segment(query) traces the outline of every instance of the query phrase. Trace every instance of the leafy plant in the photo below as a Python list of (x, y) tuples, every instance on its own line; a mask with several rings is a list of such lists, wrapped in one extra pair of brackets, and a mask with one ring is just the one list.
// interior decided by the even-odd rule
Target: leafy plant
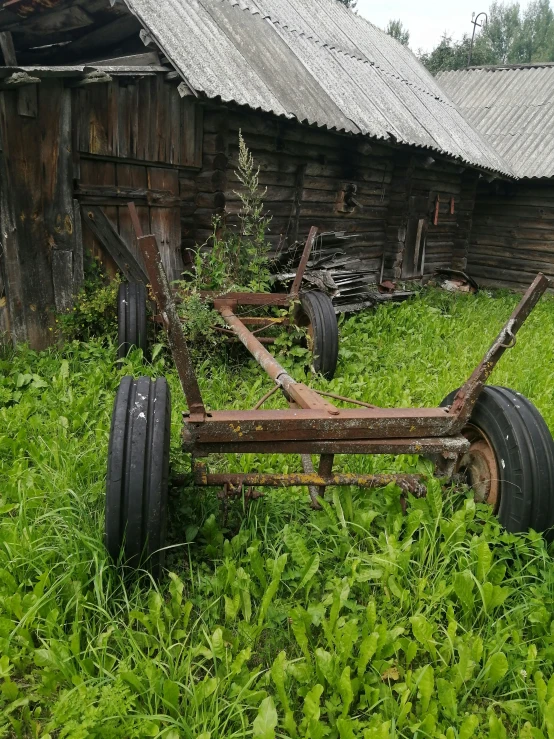
[(261, 190), (259, 183), (259, 172), (240, 132), (239, 133), (239, 145), (238, 168), (235, 174), (242, 187), (236, 193), (241, 203), (239, 214), (240, 228), (232, 228), (220, 217), (214, 217), (212, 235), (209, 241), (209, 248), (198, 248), (195, 254), (193, 278), (197, 286), (207, 289), (226, 291), (233, 290), (267, 291), (269, 287), (269, 245), (265, 236), (272, 218), (264, 214), (263, 199), (267, 190)]
[(58, 315), (57, 323), (64, 339), (85, 341), (95, 337), (103, 336), (112, 334), (116, 325), (117, 315), (117, 295), (121, 278), (117, 274), (113, 280), (109, 280), (99, 261), (92, 258), (86, 261), (85, 278), (82, 289), (75, 298), (74, 307), (68, 312)]
[[(103, 547), (104, 480), (113, 396), (124, 374), (167, 375), (173, 394), (172, 467), (186, 470), (190, 463), (180, 449), (182, 399), (177, 375), (160, 353), (146, 366), (135, 353), (118, 364), (115, 345), (102, 338), (36, 353), (22, 347), (0, 362), (0, 736), (81, 739), (156, 737), (167, 739), (242, 739), (246, 737), (357, 739), (497, 739), (552, 739), (554, 735), (554, 646), (552, 546), (536, 533), (513, 535), (503, 530), (487, 506), (476, 503), (467, 487), (444, 489), (430, 477), (426, 499), (408, 498), (405, 516), (396, 486), (369, 492), (353, 488), (330, 488), (319, 512), (308, 508), (305, 489), (276, 490), (225, 517), (219, 511), (216, 491), (190, 490), (170, 496), (168, 576), (157, 586), (146, 575), (122, 580)], [(408, 304), (386, 305), (344, 321), (339, 370), (333, 381), (315, 380), (321, 387), (380, 405), (435, 405), (467, 376), (517, 300), (513, 295), (449, 295), (427, 291)], [(554, 368), (545, 360), (554, 326), (554, 299), (542, 300), (490, 380), (516, 388), (532, 399), (554, 429)], [(210, 407), (252, 407), (264, 391), (266, 379), (252, 361), (237, 367), (216, 354), (200, 368), (198, 380)], [(414, 457), (361, 456), (337, 458), (339, 472), (428, 472), (427, 462)], [(298, 456), (251, 455), (210, 458), (210, 467), (240, 472), (300, 470)], [(267, 404), (277, 408), (283, 401), (276, 395)]]

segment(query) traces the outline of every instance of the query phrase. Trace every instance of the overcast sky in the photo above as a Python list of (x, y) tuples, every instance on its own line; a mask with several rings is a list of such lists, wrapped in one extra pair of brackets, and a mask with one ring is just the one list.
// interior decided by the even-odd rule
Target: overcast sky
[[(400, 19), (410, 32), (410, 46), (415, 52), (420, 48), (427, 51), (435, 47), (439, 42), (445, 30), (455, 38), (460, 38), (465, 31), (471, 32), (473, 28), (471, 24), (472, 12), (487, 11), (489, 4), (489, 0), (457, 0), (441, 3), (436, 0), (388, 0), (388, 2), (377, 2), (373, 0), (358, 0), (357, 7), (358, 12), (379, 27), (384, 28), (389, 19)], [(521, 0), (520, 5), (524, 8), (527, 4), (526, 0)]]

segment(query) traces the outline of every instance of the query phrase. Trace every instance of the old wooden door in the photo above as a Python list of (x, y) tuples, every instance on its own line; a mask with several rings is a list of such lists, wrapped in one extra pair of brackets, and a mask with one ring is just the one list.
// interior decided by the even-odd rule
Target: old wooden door
[(429, 196), (414, 195), (409, 198), (408, 220), (407, 225), (403, 256), (401, 278), (406, 279), (420, 276), (424, 273), (425, 257), (425, 247), (429, 217)]
[[(85, 213), (85, 223), (87, 205), (101, 206), (104, 212), (140, 264), (142, 260), (133, 230), (127, 205), (131, 201), (135, 203), (144, 233), (157, 235), (163, 262), (170, 280), (178, 279), (184, 270), (181, 252), (181, 236), (179, 194), (179, 169), (172, 167), (110, 161), (82, 158), (79, 191)], [(91, 230), (84, 229), (84, 246), (94, 253), (98, 248)]]

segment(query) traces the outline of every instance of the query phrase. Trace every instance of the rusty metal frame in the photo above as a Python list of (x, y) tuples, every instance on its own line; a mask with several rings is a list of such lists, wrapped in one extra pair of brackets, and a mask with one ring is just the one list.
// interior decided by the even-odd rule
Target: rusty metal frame
[[(302, 256), (300, 269), (290, 294), (231, 293), (223, 295), (207, 295), (224, 320), (228, 331), (242, 343), (275, 384), (275, 388), (264, 396), (253, 410), (206, 410), (194, 370), (173, 295), (164, 270), (155, 236), (137, 234), (153, 294), (163, 321), (188, 407), (188, 413), (183, 414), (182, 444), (185, 451), (192, 453), (196, 483), (200, 485), (223, 485), (225, 490), (236, 491), (237, 487), (308, 485), (313, 505), (328, 485), (355, 485), (378, 488), (395, 480), (403, 490), (421, 491), (421, 481), (417, 476), (395, 475), (354, 475), (333, 473), (335, 454), (418, 454), (434, 456), (439, 470), (451, 470), (456, 459), (468, 449), (469, 443), (462, 433), (477, 399), (494, 367), (506, 349), (514, 345), (517, 332), (550, 283), (542, 274), (538, 275), (476, 369), (456, 394), (452, 406), (436, 408), (380, 408), (343, 397), (317, 391), (297, 381), (282, 367), (248, 326), (261, 327), (281, 322), (263, 317), (240, 318), (235, 312), (237, 306), (290, 305), (298, 293), (302, 271), (306, 266), (317, 231), (312, 228)], [(284, 475), (244, 474), (210, 474), (198, 460), (212, 453), (301, 454), (304, 472)], [(276, 390), (280, 389), (289, 403), (289, 409), (265, 410), (260, 407)], [(355, 408), (338, 407), (329, 401), (329, 397), (359, 406)], [(314, 471), (311, 454), (320, 455), (318, 472)]]

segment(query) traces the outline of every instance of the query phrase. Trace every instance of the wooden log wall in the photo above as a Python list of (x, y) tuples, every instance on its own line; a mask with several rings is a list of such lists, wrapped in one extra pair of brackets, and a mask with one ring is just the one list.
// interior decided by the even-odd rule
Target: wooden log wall
[(546, 180), (524, 180), (514, 183), (494, 181), (490, 184), (482, 180), (478, 186), (467, 264), (468, 273), (484, 286), (504, 287), (517, 290), (526, 289), (540, 270), (550, 279), (554, 279), (554, 181)]
[(164, 74), (141, 76), (130, 72), (128, 76), (78, 87), (73, 80), (46, 78), (31, 86), (22, 106), (21, 91), (0, 91), (0, 334), (9, 333), (15, 342), (28, 342), (32, 348), (41, 349), (52, 342), (56, 313), (69, 309), (83, 280), (84, 252), (90, 252), (105, 263), (109, 272), (115, 272), (114, 252), (131, 251), (116, 263), (130, 277), (143, 273), (126, 203), (136, 202), (145, 233), (156, 233), (169, 277), (174, 280), (182, 273), (181, 216), (187, 205), (181, 203), (179, 179), (183, 172), (195, 175), (202, 161), (202, 108), (179, 95), (175, 80), (167, 81)]
[[(145, 233), (152, 233), (157, 236), (165, 267), (171, 279), (177, 279), (183, 271), (181, 217), (186, 204), (181, 207), (180, 180), (182, 173), (198, 170), (202, 156), (202, 107), (194, 104), (191, 98), (180, 98), (176, 83), (168, 83), (162, 74), (141, 78), (117, 79), (107, 84), (90, 85), (75, 91), (74, 99), (76, 147), (79, 153), (79, 169), (76, 174), (79, 184), (77, 194), (82, 204), (85, 223), (95, 215), (87, 206), (101, 206), (111, 222), (138, 262), (142, 262), (127, 207), (129, 200), (134, 201)], [(84, 229), (85, 250), (105, 257), (106, 247), (90, 229)], [(105, 261), (108, 269), (114, 271), (116, 266), (108, 257)]]
[[(237, 191), (241, 188), (237, 178), (239, 130), (260, 169), (260, 185), (267, 189), (264, 201), (267, 211), (272, 217), (269, 238), (274, 252), (278, 252), (285, 244), (304, 239), (313, 224), (323, 231), (339, 231), (357, 236), (348, 243), (347, 252), (352, 260), (350, 269), (369, 272), (379, 279), (383, 265), (385, 276), (401, 278), (410, 214), (410, 202), (427, 202), (424, 274), (430, 274), (438, 267), (463, 268), (471, 229), (471, 217), (478, 173), (441, 160), (429, 164), (427, 155), (385, 146), (359, 138), (337, 134), (241, 109), (207, 106), (204, 115), (204, 137), (202, 169), (198, 176), (181, 175), (183, 247), (191, 249), (209, 240), (213, 214), (224, 214), (228, 225), (236, 225), (240, 202)], [(361, 206), (348, 209), (344, 201), (346, 188), (355, 185), (355, 198)]]
[(55, 310), (62, 311), (71, 305), (73, 293), (82, 281), (82, 259), (75, 239), (76, 219), (72, 186), (71, 93), (60, 80), (52, 80), (44, 83), (37, 92), (36, 115), (21, 115), (18, 109), (18, 92), (0, 92), (0, 221), (2, 225), (2, 279), (6, 293), (0, 324), (9, 327), (13, 339), (39, 349), (49, 345)]
[(240, 184), (236, 176), (240, 131), (260, 170), (260, 185), (266, 189), (265, 206), (271, 217), (269, 240), (274, 252), (295, 241), (302, 242), (313, 224), (322, 232), (341, 232), (355, 236), (345, 246), (351, 270), (369, 273), (377, 282), (385, 265), (387, 276), (404, 277), (408, 233), (413, 240), (413, 219), (424, 217), (425, 274), (441, 266), (465, 266), (477, 174), (441, 160), (429, 163), (427, 155), (303, 125), (236, 107), (201, 103), (192, 98), (181, 99), (174, 80), (168, 81), (163, 74), (133, 77), (132, 73), (123, 78), (81, 86), (58, 79), (45, 80), (36, 86), (36, 104), (23, 106), (17, 92), (0, 92), (0, 213), (3, 254), (0, 264), (0, 332), (9, 330), (15, 339), (39, 348), (47, 344), (55, 312), (68, 308), (83, 276), (83, 252), (90, 251), (115, 272), (112, 257), (127, 245), (132, 256), (127, 265), (132, 276), (143, 269), (126, 206), (135, 201), (144, 231), (156, 233), (169, 276), (175, 280), (187, 265), (186, 251), (210, 239), (213, 215), (222, 214), (230, 227), (238, 224)]
[[(225, 212), (228, 225), (236, 225), (240, 202), (237, 192), (241, 186), (235, 174), (238, 166), (238, 143), (240, 130), (260, 172), (260, 185), (268, 189), (263, 202), (272, 218), (269, 236), (273, 251), (277, 252), (285, 243), (305, 239), (310, 227), (315, 224), (321, 231), (343, 231), (357, 236), (347, 246), (353, 270), (365, 270), (380, 274), (385, 238), (385, 227), (393, 165), (392, 149), (354, 137), (342, 136), (256, 113), (210, 107), (204, 111), (204, 139), (203, 168), (196, 180), (188, 177), (181, 179), (181, 192), (187, 203), (197, 206), (191, 214), (188, 209), (182, 221), (186, 247), (204, 243), (210, 236), (212, 215)], [(361, 207), (347, 208), (344, 202), (346, 185), (356, 185), (357, 191), (355, 197)]]

